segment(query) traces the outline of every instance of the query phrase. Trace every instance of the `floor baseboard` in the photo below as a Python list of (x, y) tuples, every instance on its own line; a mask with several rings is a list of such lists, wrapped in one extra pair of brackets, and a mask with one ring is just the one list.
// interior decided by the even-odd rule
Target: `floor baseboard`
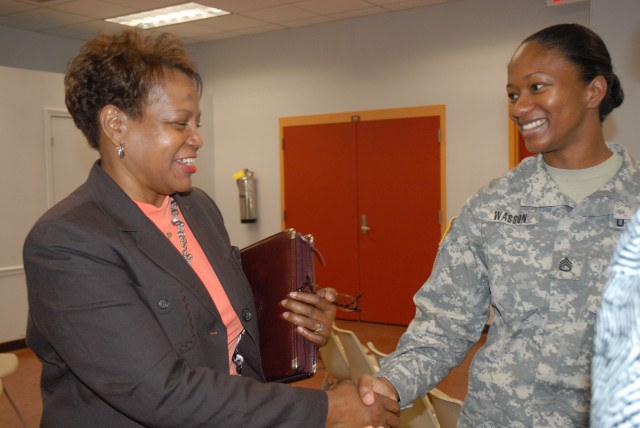
[(8, 342), (0, 343), (0, 352), (7, 352), (14, 351), (20, 349), (26, 348), (27, 347), (25, 339), (19, 339), (21, 340), (16, 340)]

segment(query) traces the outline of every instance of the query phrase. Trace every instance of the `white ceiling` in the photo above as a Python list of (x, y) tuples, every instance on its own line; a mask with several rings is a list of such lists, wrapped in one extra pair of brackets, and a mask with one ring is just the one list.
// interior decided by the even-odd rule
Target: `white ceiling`
[[(448, 2), (453, 0), (186, 0), (232, 12), (228, 15), (189, 23), (161, 27), (160, 30), (170, 31), (179, 37), (187, 44), (273, 31), (390, 12)], [(101, 31), (113, 32), (123, 28), (119, 25), (102, 21), (106, 18), (182, 3), (178, 0), (0, 0), (0, 25), (57, 36), (85, 40)]]

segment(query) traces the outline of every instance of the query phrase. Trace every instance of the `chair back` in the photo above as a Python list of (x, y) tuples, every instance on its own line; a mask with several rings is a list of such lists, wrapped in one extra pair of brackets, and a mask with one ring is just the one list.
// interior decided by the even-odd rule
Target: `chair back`
[(462, 401), (451, 397), (442, 391), (436, 388), (434, 388), (427, 393), (427, 396), (433, 405), (435, 413), (441, 427), (442, 428), (456, 428), (462, 407)]
[(13, 373), (17, 370), (19, 363), (18, 357), (13, 353), (0, 353), (0, 378), (5, 377)]
[(351, 375), (349, 366), (345, 352), (341, 343), (336, 334), (332, 330), (326, 345), (320, 348), (319, 352), (323, 363), (327, 373), (337, 381), (351, 379)]
[(352, 381), (357, 384), (361, 375), (366, 373), (370, 374), (374, 374), (379, 368), (373, 357), (367, 353), (366, 349), (353, 331), (341, 329), (334, 325), (333, 329), (343, 346), (350, 370)]
[(370, 341), (367, 342), (367, 347), (371, 353), (379, 367), (382, 359), (383, 358), (387, 356), (387, 354), (381, 351)]
[(441, 427), (431, 403), (423, 399), (425, 397), (419, 397), (413, 402), (411, 407), (401, 410), (400, 417), (400, 423), (399, 428), (441, 428)]

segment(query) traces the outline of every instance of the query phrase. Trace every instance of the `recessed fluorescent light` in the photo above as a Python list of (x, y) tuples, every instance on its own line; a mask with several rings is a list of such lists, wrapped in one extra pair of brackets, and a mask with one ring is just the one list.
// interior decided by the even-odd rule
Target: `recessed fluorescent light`
[(223, 10), (205, 6), (193, 2), (173, 6), (117, 17), (105, 19), (105, 21), (146, 29), (182, 23), (225, 15), (230, 13)]

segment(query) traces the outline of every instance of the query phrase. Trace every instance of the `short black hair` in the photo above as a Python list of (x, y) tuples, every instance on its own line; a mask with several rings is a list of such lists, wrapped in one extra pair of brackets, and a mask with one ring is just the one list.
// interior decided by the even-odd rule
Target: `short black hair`
[(145, 36), (139, 29), (129, 29), (113, 35), (107, 34), (101, 35), (85, 43), (78, 54), (70, 63), (64, 78), (65, 88), (65, 103), (77, 127), (83, 132), (91, 147), (99, 149), (100, 128), (98, 121), (99, 110), (111, 103), (132, 118), (140, 118), (147, 103), (150, 90), (171, 73), (178, 71), (183, 73), (193, 81), (201, 95), (202, 91), (202, 80), (194, 61), (187, 53), (182, 43), (170, 33)]

